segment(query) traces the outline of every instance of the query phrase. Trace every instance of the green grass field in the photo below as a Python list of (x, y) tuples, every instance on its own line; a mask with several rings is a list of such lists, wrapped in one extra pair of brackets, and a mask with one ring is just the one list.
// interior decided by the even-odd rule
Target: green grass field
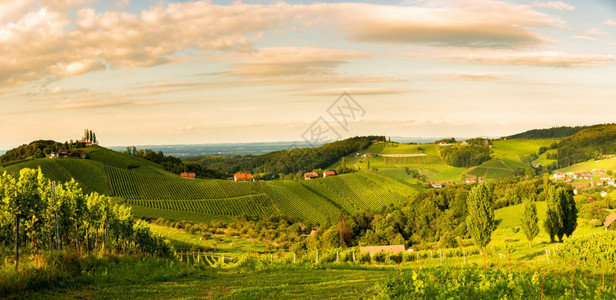
[(603, 159), (598, 161), (594, 160), (589, 160), (585, 162), (575, 164), (565, 168), (560, 169), (557, 171), (564, 172), (571, 172), (590, 171), (594, 169), (602, 169), (616, 171), (616, 159)]

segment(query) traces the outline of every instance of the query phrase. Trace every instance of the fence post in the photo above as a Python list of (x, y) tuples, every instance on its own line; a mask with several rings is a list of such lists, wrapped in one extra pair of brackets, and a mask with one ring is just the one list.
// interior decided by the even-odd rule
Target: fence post
[(357, 261), (356, 260), (354, 250), (352, 253), (353, 262)]
[(294, 265), (296, 262), (296, 254), (294, 251), (294, 256), (293, 261)]
[(338, 263), (339, 257), (339, 253), (337, 250), (336, 255), (336, 263)]

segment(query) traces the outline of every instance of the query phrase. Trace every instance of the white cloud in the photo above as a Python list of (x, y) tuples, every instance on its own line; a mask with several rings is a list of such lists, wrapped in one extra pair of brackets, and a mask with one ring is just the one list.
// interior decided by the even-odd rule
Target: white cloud
[(567, 11), (571, 11), (576, 10), (576, 7), (572, 5), (559, 1), (550, 1), (546, 2), (534, 2), (532, 5), (536, 7), (547, 8), (555, 10)]
[[(318, 27), (337, 29), (339, 33), (355, 41), (378, 43), (413, 43), (443, 46), (457, 45), (475, 47), (520, 47), (544, 42), (545, 38), (532, 30), (536, 27), (552, 26), (560, 21), (527, 6), (491, 0), (464, 0), (448, 3), (427, 4), (421, 3), (410, 6), (396, 6), (354, 3), (316, 3), (303, 5), (280, 2), (273, 4), (244, 4), (237, 2), (231, 5), (216, 5), (208, 1), (185, 2), (154, 6), (135, 14), (121, 11), (98, 12), (84, 6), (89, 0), (57, 0), (41, 2), (32, 0), (0, 2), (0, 85), (20, 84), (43, 78), (54, 79), (110, 68), (145, 67), (174, 62), (173, 56), (187, 49), (195, 49), (207, 54), (219, 52), (254, 52), (254, 42), (264, 37), (264, 32), (274, 29), (281, 31)], [(333, 59), (326, 53), (318, 53), (326, 56), (321, 60), (317, 57), (307, 59), (294, 70), (290, 64), (272, 62), (264, 65), (248, 62), (238, 62), (236, 72), (258, 74), (260, 67), (279, 74), (301, 72), (305, 75), (333, 75), (333, 69), (350, 58)], [(116, 1), (122, 7), (128, 1)], [(68, 9), (77, 11), (69, 14)]]
[(525, 52), (503, 51), (478, 51), (468, 52), (464, 52), (455, 53), (418, 54), (414, 56), (422, 58), (429, 58), (453, 62), (475, 64), (500, 65), (518, 65), (542, 67), (567, 68), (582, 68), (595, 67), (616, 61), (616, 56), (612, 55), (590, 54), (571, 54), (559, 52)]
[(580, 35), (576, 36), (573, 36), (573, 38), (581, 40), (591, 41), (595, 41), (596, 39), (592, 37), (588, 36)]
[(609, 19), (605, 21), (604, 24), (610, 26), (616, 26), (616, 20), (610, 19)]

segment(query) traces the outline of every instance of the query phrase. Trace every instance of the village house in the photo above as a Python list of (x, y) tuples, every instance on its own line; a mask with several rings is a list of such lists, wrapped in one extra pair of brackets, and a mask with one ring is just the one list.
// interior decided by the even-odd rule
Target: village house
[(451, 144), (449, 143), (443, 142), (439, 142), (439, 146), (451, 146)]
[(604, 186), (604, 181), (598, 181), (594, 184), (597, 186)]
[(254, 181), (253, 175), (249, 173), (238, 173), (234, 174), (234, 181)]
[(616, 213), (611, 213), (613, 214), (608, 215), (605, 220), (604, 225), (606, 231), (608, 230), (612, 230), (613, 228), (612, 224), (616, 221)]
[(603, 199), (605, 197), (609, 194), (605, 191), (601, 191), (600, 194)]
[(557, 180), (564, 180), (566, 177), (566, 175), (567, 174), (558, 172), (554, 174), (554, 179)]
[(467, 183), (477, 183), (477, 182), (481, 183), (483, 181), (481, 177), (468, 177), (464, 179), (464, 182)]
[(323, 177), (333, 176), (337, 176), (336, 175), (335, 171), (324, 171), (323, 173)]
[(311, 179), (318, 178), (318, 173), (314, 172), (308, 172), (304, 174), (305, 180), (309, 180)]
[(183, 172), (180, 174), (181, 178), (188, 179), (195, 179), (196, 177), (196, 173)]
[(361, 156), (365, 158), (368, 157), (373, 157), (378, 156), (374, 153), (370, 153), (369, 152), (365, 153)]

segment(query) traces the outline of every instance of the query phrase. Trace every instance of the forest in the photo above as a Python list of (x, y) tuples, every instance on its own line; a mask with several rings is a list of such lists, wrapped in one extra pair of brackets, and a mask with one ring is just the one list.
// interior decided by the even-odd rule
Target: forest
[(361, 151), (371, 145), (373, 140), (382, 141), (386, 140), (384, 136), (363, 136), (361, 137), (355, 137), (329, 143), (319, 147), (309, 148), (298, 148), (272, 152), (261, 155), (242, 155), (227, 157), (212, 156), (199, 159), (200, 164), (206, 168), (229, 174), (242, 171), (244, 172), (261, 173), (267, 174), (265, 179), (272, 179), (280, 173), (288, 174), (326, 168), (337, 161), (342, 157), (352, 153)]
[(616, 152), (616, 124), (608, 124), (606, 125), (596, 125), (580, 131), (572, 136), (563, 139), (559, 142), (556, 157), (559, 167), (566, 167), (577, 163), (586, 161), (590, 159), (599, 159), (604, 154), (612, 154)]

